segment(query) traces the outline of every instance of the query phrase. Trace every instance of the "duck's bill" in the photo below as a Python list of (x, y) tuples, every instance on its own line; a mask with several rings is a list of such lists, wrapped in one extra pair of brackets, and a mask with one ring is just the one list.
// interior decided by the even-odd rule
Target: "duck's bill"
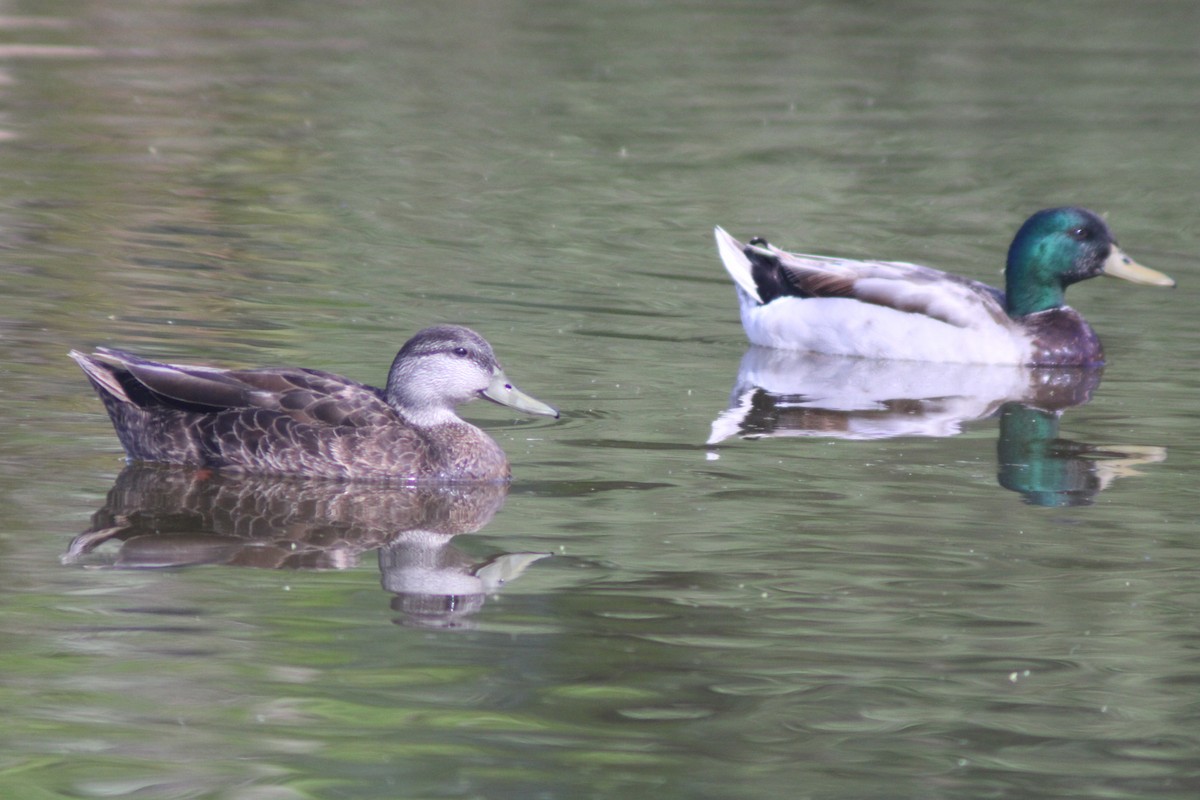
[(1126, 255), (1120, 248), (1114, 246), (1110, 255), (1104, 265), (1103, 274), (1122, 279), (1138, 284), (1170, 287), (1175, 286), (1175, 281), (1167, 275), (1139, 264)]
[(488, 387), (480, 392), (482, 397), (503, 406), (509, 407), (527, 414), (559, 418), (558, 410), (522, 392), (513, 385), (502, 371), (497, 371)]

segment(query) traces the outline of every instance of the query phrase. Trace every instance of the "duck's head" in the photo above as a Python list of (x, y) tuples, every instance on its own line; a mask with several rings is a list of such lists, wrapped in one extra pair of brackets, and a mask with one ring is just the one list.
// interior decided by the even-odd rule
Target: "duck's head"
[(438, 325), (421, 330), (405, 343), (394, 360), (388, 378), (386, 393), (388, 403), (398, 410), (414, 425), (424, 427), (458, 420), (454, 410), (458, 405), (480, 397), (529, 414), (559, 417), (557, 410), (521, 392), (508, 380), (489, 343), (480, 335), (464, 326)]
[(1121, 250), (1104, 220), (1091, 211), (1076, 207), (1063, 207), (1042, 210), (1031, 216), (1019, 229), (1009, 249), (1006, 267), (1006, 311), (1015, 317), (1063, 306), (1065, 288), (1073, 283), (1100, 275), (1108, 275), (1147, 285), (1174, 286), (1174, 281), (1166, 275), (1136, 263)]

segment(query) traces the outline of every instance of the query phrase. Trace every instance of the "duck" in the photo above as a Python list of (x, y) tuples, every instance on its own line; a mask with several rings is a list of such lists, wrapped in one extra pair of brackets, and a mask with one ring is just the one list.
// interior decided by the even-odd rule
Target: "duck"
[(492, 437), (458, 417), (456, 407), (478, 397), (532, 415), (559, 418), (558, 410), (520, 391), (508, 380), (489, 343), (477, 332), (459, 325), (435, 325), (416, 332), (397, 352), (383, 390), (317, 369), (286, 367), (250, 369), (228, 369), (160, 363), (114, 348), (98, 348), (90, 355), (73, 349), (69, 354), (83, 370), (102, 401), (129, 461), (186, 465), (237, 474), (288, 475), (347, 480), (378, 480), (415, 484), (509, 481), (512, 472), (505, 453)]
[(1041, 366), (1099, 366), (1105, 362), (1101, 340), (1080, 313), (1064, 303), (1066, 286), (1103, 274), (1139, 284), (1168, 287), (1176, 285), (1169, 276), (1134, 262), (1118, 245), (1107, 223), (1093, 211), (1072, 206), (1043, 209), (1033, 214), (1020, 226), (1007, 253), (1004, 291), (981, 282), (926, 266), (902, 262), (859, 260), (785, 252), (758, 237), (744, 245), (718, 226), (714, 231), (721, 262), (735, 283), (743, 326), (751, 343), (765, 347), (886, 360)]

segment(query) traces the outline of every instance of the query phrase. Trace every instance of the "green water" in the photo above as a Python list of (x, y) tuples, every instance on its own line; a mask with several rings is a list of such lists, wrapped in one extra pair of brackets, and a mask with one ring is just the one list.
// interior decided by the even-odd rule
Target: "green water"
[[(1193, 798), (1200, 786), (1197, 491), (1195, 187), (1200, 184), (1200, 11), (1190, 3), (967, 3), (137, 2), (11, 4), (0, 19), (0, 711), (0, 795), (23, 798), (819, 798)], [(316, 366), (379, 384), (397, 348), (415, 329), (441, 320), (468, 323), (486, 336), (519, 386), (562, 409), (562, 420), (513, 419), (497, 407), (465, 407), (508, 451), (516, 478), (506, 498), (415, 498), (289, 485), (206, 482), (168, 472), (127, 473), (103, 410), (65, 351), (107, 344), (175, 360)], [(1103, 211), (1129, 255), (1179, 280), (1173, 292), (1094, 280), (1069, 295), (1103, 336), (1110, 363), (1102, 375), (1056, 384), (1058, 416), (1040, 414), (991, 389), (1011, 377), (898, 371), (890, 394), (850, 364), (785, 366), (749, 352), (711, 237), (713, 225), (799, 250), (916, 261), (996, 282), (1011, 234), (1032, 210), (1067, 202)], [(837, 406), (812, 398), (873, 389)]]

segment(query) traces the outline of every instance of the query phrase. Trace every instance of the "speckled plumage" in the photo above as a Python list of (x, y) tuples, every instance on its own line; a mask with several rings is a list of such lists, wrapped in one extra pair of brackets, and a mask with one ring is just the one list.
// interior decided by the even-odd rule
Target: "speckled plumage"
[(1103, 274), (1151, 285), (1174, 285), (1170, 278), (1132, 262), (1117, 245), (1105, 221), (1086, 209), (1066, 207), (1039, 211), (1022, 224), (1008, 252), (1005, 291), (963, 277), (924, 266), (900, 262), (864, 261), (788, 253), (758, 238), (745, 245), (717, 227), (716, 240), (723, 263), (736, 284), (743, 325), (751, 342), (762, 346), (869, 358), (960, 363), (1072, 366), (1103, 364), (1104, 356), (1098, 336), (1079, 313), (1065, 304), (1063, 297), (1067, 285)]
[(230, 472), (301, 475), (351, 480), (396, 480), (410, 483), (507, 480), (510, 474), (506, 454), (486, 433), (456, 416), (454, 407), (479, 396), (529, 413), (558, 416), (555, 410), (518, 392), (506, 379), (487, 341), (461, 326), (436, 326), (417, 333), (397, 354), (385, 389), (376, 388), (327, 372), (300, 368), (233, 370), (157, 363), (123, 351), (103, 348), (90, 355), (72, 350), (71, 355), (85, 372), (105, 405), (130, 460), (203, 466)]

